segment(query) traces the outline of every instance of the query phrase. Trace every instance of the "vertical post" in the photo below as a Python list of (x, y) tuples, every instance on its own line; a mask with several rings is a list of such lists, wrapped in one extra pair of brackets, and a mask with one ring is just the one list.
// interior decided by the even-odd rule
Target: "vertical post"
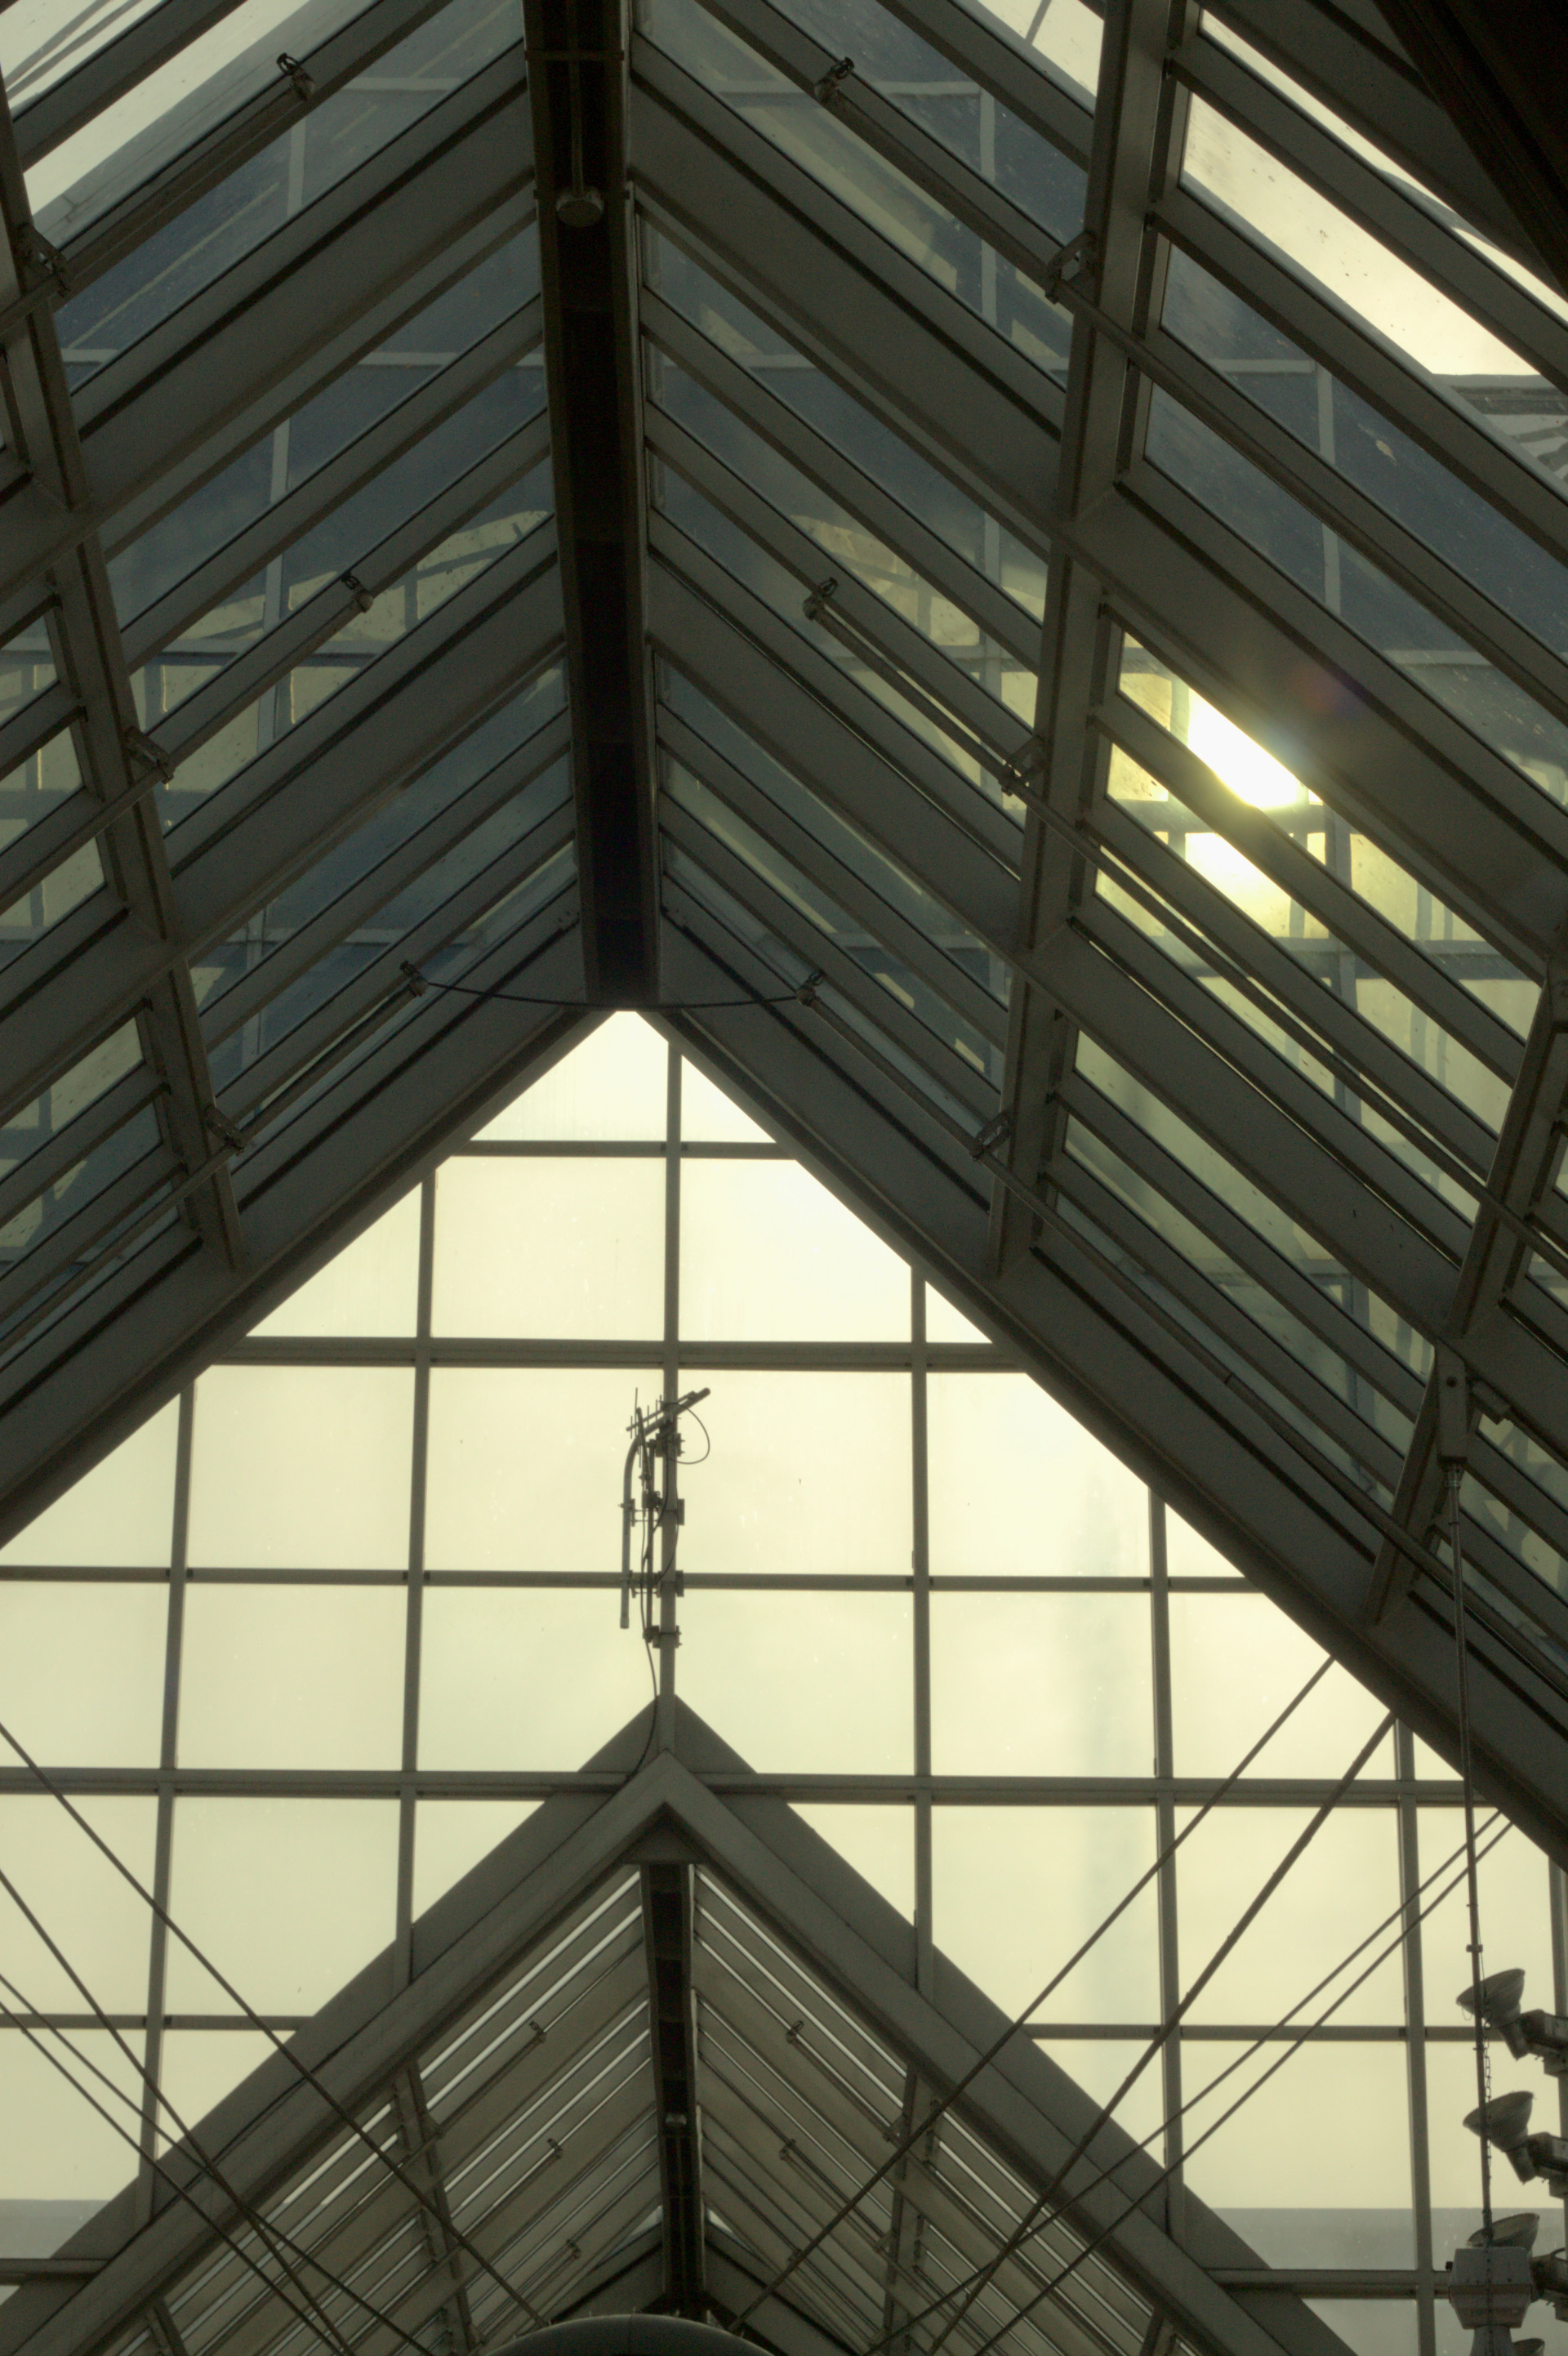
[[(664, 1398), (672, 1402), (677, 1394), (679, 1376), (679, 1289), (681, 1124), (681, 1056), (673, 1042), (667, 1049), (665, 1175), (665, 1277), (662, 1383)], [(660, 1750), (672, 1750), (675, 1739), (676, 1654), (680, 1642), (676, 1604), (679, 1588), (677, 1562), (679, 1505), (677, 1469), (678, 1428), (672, 1424), (667, 1434), (662, 1486), (664, 1500), (660, 1527), (659, 1631), (659, 1691), (656, 1743)]]
[(1397, 1804), (1398, 1854), (1401, 1900), (1405, 1912), (1402, 1950), (1407, 2049), (1407, 2073), (1414, 2262), (1417, 2282), (1417, 2356), (1436, 2356), (1429, 2126), (1425, 2062), (1424, 1964), (1419, 1913), (1421, 1904), (1418, 1815), (1413, 1791), (1415, 1773), (1413, 1736), (1403, 1723), (1395, 1729), (1396, 1776), (1401, 1794)]
[[(1549, 1908), (1552, 1932), (1553, 1984), (1553, 2009), (1560, 2017), (1568, 2013), (1568, 1879), (1556, 1863), (1549, 1864)], [(1568, 2076), (1557, 2078), (1559, 2132), (1568, 2136)], [(1563, 2201), (1564, 2242), (1568, 2244), (1568, 2196)]]
[[(153, 1882), (154, 1897), (166, 1913), (170, 1902), (175, 1771), (177, 1762), (178, 1718), (188, 1556), (190, 1481), (194, 1436), (194, 1388), (188, 1385), (179, 1395), (171, 1541), (169, 1587)], [(144, 2061), (146, 2082), (144, 2092), (136, 2203), (138, 2227), (151, 2219), (159, 2106), (155, 2090), (160, 2084), (167, 1968), (167, 1936), (164, 1922), (155, 1911), (151, 1920)]]
[(400, 1988), (411, 1976), (411, 1931), (417, 1821), (417, 1776), (422, 1638), (433, 1279), (433, 1259), (437, 1180), (433, 1173), (423, 1180), (421, 1190), (405, 1647), (394, 1953), (394, 1983)]
[[(1157, 1850), (1163, 1858), (1157, 1881), (1160, 2016), (1162, 2027), (1173, 2020), (1180, 2000), (1177, 1860), (1167, 1853), (1175, 1838), (1175, 1804), (1170, 1786), (1175, 1772), (1170, 1662), (1169, 1602), (1166, 1519), (1163, 1500), (1148, 1492), (1154, 1772), (1161, 1787), (1156, 1803)], [(1171, 2171), (1166, 2185), (1167, 2232), (1179, 2247), (1185, 2241), (1181, 2040), (1179, 2032), (1167, 2038), (1161, 2052), (1162, 2098), (1164, 2111), (1163, 2165)]]
[(933, 1910), (932, 1772), (931, 1668), (926, 1296), (923, 1280), (912, 1270), (912, 1526), (913, 1708), (913, 1754), (916, 1785), (914, 1815), (916, 1970), (919, 1992), (929, 1999), (933, 1995)]

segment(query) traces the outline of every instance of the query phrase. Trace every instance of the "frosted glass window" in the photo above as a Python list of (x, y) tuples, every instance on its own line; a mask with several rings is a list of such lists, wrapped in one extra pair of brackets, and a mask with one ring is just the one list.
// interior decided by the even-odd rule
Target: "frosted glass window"
[[(1395, 1818), (1388, 1808), (1345, 1808), (1324, 1823), (1191, 2008), (1192, 2021), (1269, 2026), (1302, 1998), (1301, 2022), (1311, 2022), (1390, 1944), (1396, 1924), (1382, 1931), (1347, 1970), (1315, 1997), (1310, 1994), (1399, 1904)], [(1193, 1982), (1310, 1819), (1308, 1809), (1218, 1808), (1193, 1832), (1176, 1854), (1182, 1988)], [(1332, 2017), (1339, 2022), (1398, 2025), (1403, 2018), (1402, 1977), (1397, 1951), (1380, 1964)]]
[(907, 1919), (912, 1919), (914, 1909), (914, 1830), (912, 1812), (905, 1805), (862, 1805), (796, 1803), (793, 1810), (837, 1851), (852, 1869)]
[[(193, 2030), (165, 2029), (161, 2050), (160, 2085), (182, 2119), (197, 2127), (218, 2103), (277, 2050), (262, 2032), (243, 2029)], [(165, 2133), (178, 2134), (167, 2111), (161, 2114)]]
[[(1172, 1594), (1169, 1603), (1175, 1771), (1179, 1775), (1228, 1775), (1322, 1661), (1323, 1652), (1275, 1604), (1239, 1585), (1234, 1594)], [(1384, 1714), (1383, 1707), (1346, 1672), (1336, 1665), (1260, 1753), (1249, 1773), (1268, 1777), (1304, 1776), (1339, 1780)], [(1393, 1772), (1392, 1733), (1362, 1772), (1366, 1776)]]
[(931, 1557), (933, 1574), (1147, 1577), (1147, 1494), (1146, 1488), (1027, 1375), (983, 1373), (933, 1375), (928, 1383)]
[(0, 1561), (43, 1566), (152, 1567), (169, 1563), (178, 1408), (173, 1401), (112, 1451), (0, 1550)]
[(664, 1172), (661, 1160), (487, 1159), (453, 1160), (437, 1173), (433, 1329), (467, 1336), (658, 1337), (663, 1332)]
[[(6, 2121), (6, 2135), (0, 2141), (0, 2201), (27, 2202), (38, 2230), (27, 2254), (45, 2254), (69, 2237), (83, 2213), (53, 2204), (89, 2203), (94, 2208), (118, 2192), (136, 2173), (137, 2151), (98, 2115), (35, 2046), (16, 2030), (0, 2031), (0, 2104)], [(122, 2118), (133, 2139), (138, 2132), (140, 2076), (105, 2031), (69, 2031), (71, 2043), (132, 2100), (118, 2102), (91, 2078), (94, 2094), (112, 2115)], [(57, 2040), (44, 2037), (79, 2080), (90, 2073)], [(125, 2032), (126, 2042), (138, 2059), (144, 2047), (138, 2033)]]
[(412, 1908), (416, 1919), (483, 1859), (537, 1809), (538, 1803), (526, 1801), (431, 1801), (419, 1803), (416, 1815)]
[(605, 1020), (476, 1134), (485, 1141), (661, 1141), (667, 1128), (667, 1049), (662, 1038), (638, 1015), (621, 1012)]
[(933, 1751), (935, 1772), (1026, 1774), (1144, 1774), (1152, 1771), (1153, 1731), (1148, 1604), (1141, 1593), (937, 1593), (931, 1598)]
[[(389, 1943), (393, 1933), (398, 1826), (397, 1804), (368, 1800), (182, 1797), (176, 1803), (170, 1912), (258, 2012), (299, 2015), (314, 2012)], [(177, 1940), (169, 1941), (167, 2007), (181, 2012), (231, 2012), (231, 2002)]]
[[(1525, 2006), (1555, 2010), (1547, 1859), (1520, 1831), (1510, 1827), (1494, 1847), (1487, 1848), (1488, 1810), (1479, 1805), (1477, 1819), (1483, 1849), (1477, 1875), (1485, 1966), (1488, 1974), (1516, 1966), (1526, 1971)], [(1422, 1924), (1427, 2020), (1431, 2026), (1459, 2027), (1467, 2020), (1457, 2006), (1457, 1995), (1472, 1979), (1462, 1851), (1464, 1824), (1461, 1807), (1422, 1809), (1417, 1824), (1421, 1879), (1429, 1880), (1421, 1902), (1433, 1907)]]
[(201, 1377), (196, 1391), (189, 1551), (192, 1566), (327, 1569), (405, 1568), (408, 1559), (413, 1393), (412, 1371), (389, 1368), (218, 1366)]
[(754, 1768), (763, 1771), (898, 1772), (912, 1765), (912, 1668), (910, 1602), (901, 1595), (688, 1590), (678, 1605), (682, 1641), (677, 1662), (677, 1690)]
[(682, 1335), (701, 1340), (886, 1340), (908, 1338), (910, 1324), (910, 1279), (907, 1265), (797, 1163), (781, 1161), (692, 1161), (682, 1168), (680, 1316)]
[(187, 1592), (180, 1683), (179, 1759), (183, 1766), (228, 1767), (396, 1768), (400, 1757), (407, 1605), (403, 1588), (227, 1585), (194, 1581)]
[(988, 1344), (990, 1337), (975, 1325), (941, 1294), (928, 1286), (925, 1296), (926, 1333), (928, 1342)]
[(1229, 1561), (1168, 1506), (1165, 1513), (1167, 1569), (1169, 1578), (1225, 1578), (1239, 1580), (1242, 1576)]
[(430, 1451), (426, 1508), (426, 1562), (432, 1569), (595, 1570), (618, 1573), (621, 1556), (621, 1495), (627, 1432), (635, 1398), (656, 1398), (660, 1385), (656, 1371), (435, 1368), (431, 1380)]
[[(1149, 1809), (938, 1806), (933, 1815), (933, 1931), (936, 1944), (1010, 2015), (1019, 2017), (1153, 1862), (1155, 1854), (1154, 1816)], [(1039, 2017), (1059, 2021), (1153, 2024), (1158, 2014), (1156, 1905), (1152, 1880), (1042, 2007)]]
[[(25, 1747), (46, 1764), (85, 1767), (156, 1765), (160, 1751), (167, 1608), (167, 1583), (32, 1582), (0, 1580), (0, 1717)], [(7, 1747), (0, 1743), (0, 1761), (13, 1768), (19, 1763)]]
[(711, 1397), (699, 1409), (712, 1440), (707, 1461), (687, 1464), (680, 1478), (688, 1514), (681, 1546), (681, 1568), (689, 1572), (887, 1574), (910, 1575), (912, 1481), (909, 1378), (869, 1374), (764, 1374), (726, 1371), (694, 1378), (711, 1384)]
[[(147, 2000), (151, 1921), (150, 1909), (51, 1795), (27, 1794), (0, 1797), (0, 1864), (105, 2009), (142, 2014)], [(34, 2008), (80, 2013), (87, 2008), (84, 1998), (7, 1893), (0, 1892), (0, 1967)], [(74, 1802), (85, 1819), (145, 1887), (152, 1885), (156, 1806), (152, 1797), (85, 1796)]]
[(682, 1066), (681, 1089), (681, 1135), (687, 1141), (772, 1143), (770, 1133), (745, 1112), (694, 1064), (687, 1060)]
[(260, 1335), (351, 1335), (358, 1337), (389, 1337), (413, 1333), (417, 1317), (420, 1192), (416, 1188), (374, 1223), (252, 1330)]
[[(1417, 2312), (1413, 2300), (1388, 2299), (1309, 2299), (1303, 2302), (1358, 2356), (1414, 2356), (1417, 2346)], [(1446, 2356), (1469, 2356), (1470, 2333), (1460, 2330), (1446, 2300), (1440, 2297), (1435, 2302), (1436, 2347)]]
[(652, 1699), (646, 1651), (635, 1626), (621, 1632), (614, 1590), (507, 1589), (431, 1588), (426, 1592), (421, 1643), (420, 1762), (425, 1767), (484, 1769), (572, 1769), (581, 1764)]
[[(1187, 2163), (1187, 2181), (1200, 2198), (1217, 2209), (1268, 2264), (1338, 2267), (1410, 2265), (1413, 2257), (1404, 2051), (1399, 2043), (1316, 2041), (1298, 2050)], [(1187, 2115), (1189, 2147), (1279, 2055), (1276, 2046), (1248, 2061)], [(1221, 2042), (1183, 2045), (1184, 2094), (1209, 2084), (1243, 2051)]]
[[(1037, 2048), (1099, 2104), (1108, 2104), (1134, 2067), (1147, 2051), (1147, 2042), (1095, 2037), (1040, 2040)], [(1164, 2122), (1163, 2083), (1158, 2056), (1143, 2070), (1112, 2113), (1117, 2125), (1137, 2143), (1144, 2144), (1157, 2162), (1163, 2164), (1164, 2153), (1159, 2133)]]

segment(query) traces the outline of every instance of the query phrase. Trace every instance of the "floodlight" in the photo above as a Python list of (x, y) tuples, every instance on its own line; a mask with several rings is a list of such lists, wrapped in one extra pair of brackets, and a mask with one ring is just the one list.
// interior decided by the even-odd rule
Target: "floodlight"
[(1497, 2096), (1465, 2117), (1464, 2125), (1506, 2155), (1520, 2179), (1527, 2182), (1538, 2176), (1545, 2178), (1552, 2193), (1560, 2198), (1568, 2193), (1568, 2137), (1543, 2133), (1529, 2134), (1529, 2122), (1534, 2097), (1528, 2093), (1515, 2092)]
[(1515, 1967), (1486, 1977), (1477, 1987), (1460, 1991), (1457, 2000), (1460, 2008), (1475, 2019), (1478, 2015), (1483, 2026), (1500, 2034), (1516, 2059), (1531, 2054), (1541, 2060), (1550, 2075), (1563, 2075), (1568, 2069), (1568, 2019), (1537, 2008), (1523, 2010), (1521, 2005), (1526, 1974)]
[(1514, 2213), (1494, 2220), (1489, 2234), (1484, 2226), (1468, 2236), (1468, 2247), (1479, 2247), (1488, 2245), (1521, 2247), (1528, 2251), (1531, 2249), (1541, 2222), (1540, 2212), (1532, 2211)]

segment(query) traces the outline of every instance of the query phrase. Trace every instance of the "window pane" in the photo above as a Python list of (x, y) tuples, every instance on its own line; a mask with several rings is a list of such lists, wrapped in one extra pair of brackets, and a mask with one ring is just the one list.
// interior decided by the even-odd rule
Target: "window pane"
[(436, 1332), (477, 1336), (658, 1337), (663, 1330), (664, 1173), (658, 1160), (458, 1159), (444, 1164), (438, 1173), (433, 1322)]
[(473, 1769), (572, 1769), (581, 1764), (653, 1698), (647, 1659), (635, 1620), (625, 1633), (618, 1628), (618, 1601), (613, 1590), (427, 1589), (423, 1608), (420, 1738), (421, 1766)]
[(426, 1561), (434, 1569), (619, 1570), (623, 1470), (635, 1398), (657, 1396), (657, 1372), (438, 1368), (432, 1376), (429, 1471), (426, 1512)]
[[(937, 1807), (933, 1812), (934, 1935), (937, 1945), (1010, 2015), (1019, 2017), (1154, 1861), (1154, 1813), (1141, 1808)], [(1149, 2025), (1158, 2011), (1156, 1912), (1152, 1881), (1045, 2003), (1040, 2018)]]
[(933, 1573), (962, 1576), (1147, 1577), (1147, 1494), (1144, 1486), (1027, 1375), (933, 1375), (928, 1383), (932, 1567)]
[(683, 1061), (681, 1083), (681, 1133), (685, 1141), (770, 1143), (769, 1132), (750, 1117), (690, 1061)]
[[(258, 2011), (295, 2015), (315, 2011), (389, 1942), (392, 1934), (399, 1811), (394, 1803), (317, 1798), (309, 1801), (182, 1797), (176, 1803), (170, 1912)], [(232, 2012), (230, 1999), (176, 1939), (169, 1947), (168, 2003), (173, 2011)]]
[(681, 1184), (681, 1332), (688, 1338), (704, 1340), (902, 1340), (910, 1331), (910, 1282), (907, 1265), (797, 1163), (784, 1162), (693, 1162), (683, 1168)]
[(251, 1330), (259, 1335), (320, 1335), (390, 1336), (413, 1333), (417, 1309), (420, 1194), (417, 1189), (404, 1197)]
[(189, 1547), (192, 1565), (253, 1568), (377, 1569), (407, 1567), (413, 1385), (411, 1371), (399, 1369), (219, 1366), (197, 1385)]
[[(0, 1797), (0, 1853), (8, 1876), (97, 1999), (108, 2011), (143, 2014), (147, 2003), (151, 1921), (150, 1909), (52, 1795), (28, 1794)], [(0, 1967), (31, 2006), (42, 2010), (80, 2013), (89, 2008), (85, 1998), (8, 1895), (0, 1892)], [(80, 1797), (72, 1804), (144, 1887), (152, 1887), (156, 1804), (153, 1798), (113, 1795)], [(13, 2007), (17, 1997), (0, 1991)]]
[[(1239, 1588), (1233, 1595), (1174, 1594), (1168, 1599), (1176, 1773), (1227, 1776), (1321, 1663), (1323, 1653), (1272, 1601)], [(1338, 1779), (1383, 1714), (1382, 1706), (1342, 1669), (1334, 1667), (1260, 1754), (1250, 1773), (1270, 1777), (1303, 1775)], [(1362, 1772), (1383, 1776), (1392, 1772), (1392, 1734)]]
[(539, 1079), (533, 1082), (476, 1135), (483, 1140), (661, 1141), (666, 1131), (667, 1049), (663, 1040), (639, 1016), (622, 1012), (603, 1022)]
[(933, 1749), (935, 1772), (1023, 1774), (1140, 1774), (1151, 1771), (1153, 1738), (1148, 1603), (1142, 1594), (938, 1594), (931, 1598)]
[[(223, 2097), (275, 2051), (272, 2042), (261, 2031), (227, 2028), (214, 2030), (169, 2029), (164, 2035), (159, 2074), (160, 2087), (182, 2118), (195, 2127)], [(173, 2128), (173, 2120), (164, 2113), (165, 2127)]]
[(699, 1435), (682, 1472), (681, 1487), (688, 1503), (680, 1560), (688, 1572), (909, 1574), (911, 1566), (910, 1396), (907, 1377), (861, 1374), (771, 1375), (728, 1371), (711, 1376), (712, 1396), (699, 1409), (711, 1437), (711, 1455), (699, 1465)]
[(431, 1801), (419, 1803), (416, 1816), (412, 1910), (416, 1919), (485, 1858), (522, 1822), (534, 1813), (537, 1803), (523, 1801)]
[[(1404, 2052), (1398, 2044), (1315, 2042), (1296, 2051), (1229, 2123), (1187, 2161), (1187, 2180), (1269, 2264), (1338, 2267), (1409, 2265), (1413, 2259)], [(1285, 2049), (1266, 2047), (1188, 2115), (1189, 2147)], [(1243, 2050), (1221, 2043), (1183, 2041), (1184, 2092), (1211, 2083)]]
[[(1383, 1952), (1398, 1925), (1378, 1929), (1399, 1904), (1394, 1817), (1390, 1808), (1340, 1808), (1324, 1823), (1193, 2005), (1191, 2020), (1269, 2026), (1306, 1998), (1299, 2019), (1310, 2023)], [(1177, 1851), (1182, 1986), (1190, 1987), (1310, 1820), (1308, 1811), (1231, 1805), (1215, 1810)], [(1398, 1954), (1379, 1965), (1332, 2017), (1340, 2022), (1399, 2024), (1403, 2013)], [(1340, 1974), (1351, 1949), (1375, 1933), (1370, 1946)], [(1318, 1997), (1310, 1994), (1329, 1972), (1338, 1975)]]
[(679, 1606), (681, 1642), (677, 1663), (677, 1690), (728, 1743), (759, 1771), (898, 1772), (912, 1765), (912, 1665), (910, 1602), (903, 1597), (867, 1594), (727, 1592), (688, 1590)]
[(177, 1408), (172, 1402), (120, 1444), (0, 1550), (0, 1561), (40, 1565), (126, 1567), (167, 1565), (171, 1545)]
[[(48, 1766), (155, 1766), (160, 1751), (168, 1592), (165, 1580), (144, 1583), (53, 1582), (0, 1580), (0, 1716), (29, 1751)], [(0, 1763), (18, 1764), (7, 1748), (0, 1744)]]
[[(134, 2177), (137, 2154), (19, 2031), (0, 2030), (0, 2095), (8, 2126), (0, 2151), (0, 2199), (14, 2216), (27, 2254), (44, 2254), (59, 2247), (93, 2211)], [(136, 2136), (140, 2077), (105, 2032), (70, 2031), (71, 2044), (132, 2100), (115, 2100), (56, 2038), (44, 2039), (76, 2080), (90, 2084), (96, 2098)], [(139, 2060), (144, 2046), (140, 2034), (127, 2033), (126, 2041)]]
[(233, 1586), (195, 1581), (187, 1594), (180, 1685), (179, 1760), (182, 1766), (240, 1767), (396, 1768), (400, 1761), (407, 1600), (402, 1587)]
[(848, 1864), (903, 1916), (912, 1920), (914, 1909), (914, 1827), (912, 1811), (904, 1805), (864, 1805), (795, 1803), (793, 1812), (819, 1834)]

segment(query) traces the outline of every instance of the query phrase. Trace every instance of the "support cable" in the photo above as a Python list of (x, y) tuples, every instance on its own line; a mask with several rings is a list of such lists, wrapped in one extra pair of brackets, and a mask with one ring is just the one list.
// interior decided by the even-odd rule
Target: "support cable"
[(262, 2018), (71, 1802), (70, 1798), (1, 1722), (0, 1737), (147, 1906), (165, 1930), (177, 1940), (245, 2017), (251, 2027), (265, 2036), (304, 2084), (307, 2084), (347, 2129), (409, 2193), (419, 2208), (434, 2217), (482, 2272), (538, 2326), (548, 2319), (504, 2276), (406, 2170), (378, 2141), (287, 2041)]
[(1228, 1794), (1334, 1665), (1328, 1655), (1232, 1770), (1036, 1996), (978, 2057), (966, 2072), (896, 2145), (891, 2154), (739, 2314), (736, 2322), (743, 2324), (763, 2300), (773, 2296), (886, 2176), (917, 2146), (1100, 1941), (1189, 1837)]
[[(0, 1867), (0, 1885), (80, 1995), (98, 2023), (168, 2115), (203, 2172), (241, 2214), (313, 2311), (341, 2356), (354, 2356), (353, 2349), (290, 2264), (285, 2250), (312, 2267), (330, 2285), (421, 2356), (430, 2356), (424, 2346), (285, 2231), (271, 2222), (243, 2195), (198, 2141), (168, 2096), (157, 2086), (155, 2077), (109, 2018), (88, 1986), (5, 1871)], [(118, 2096), (129, 2104), (133, 2101), (86, 2056), (77, 2057)], [(20, 1992), (0, 1973), (0, 1985), (16, 1997)]]
[(1381, 1719), (1331, 1793), (1318, 1808), (1247, 1905), (1116, 2089), (1077, 2140), (1072, 2150), (969, 2288), (963, 2305), (937, 2334), (923, 2356), (935, 2356), (1007, 2258), (1012, 2254), (1061, 2192), (1066, 2179), (1135, 2083), (1168, 2041), (1181, 2021), (1321, 1828), (1395, 1723), (1392, 1712)]

